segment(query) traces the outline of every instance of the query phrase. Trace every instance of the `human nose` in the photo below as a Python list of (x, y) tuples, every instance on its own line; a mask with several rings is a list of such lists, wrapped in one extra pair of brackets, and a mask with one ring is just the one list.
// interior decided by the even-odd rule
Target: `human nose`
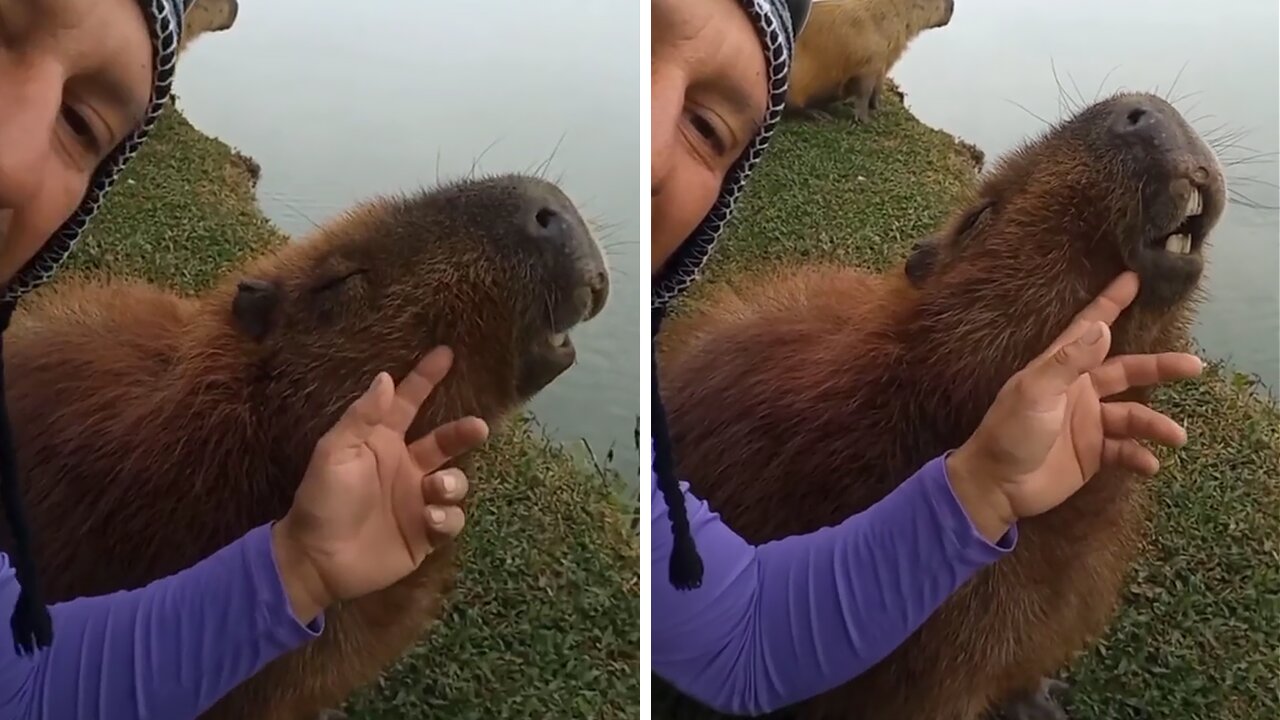
[(674, 162), (677, 129), (684, 96), (684, 85), (678, 73), (670, 72), (655, 68), (651, 80), (651, 197), (659, 194), (664, 180), (668, 175)]
[(29, 202), (48, 173), (48, 165), (52, 159), (52, 141), (61, 101), (62, 78), (60, 68), (53, 62), (30, 58), (22, 59), (0, 50), (0, 209), (20, 209)]

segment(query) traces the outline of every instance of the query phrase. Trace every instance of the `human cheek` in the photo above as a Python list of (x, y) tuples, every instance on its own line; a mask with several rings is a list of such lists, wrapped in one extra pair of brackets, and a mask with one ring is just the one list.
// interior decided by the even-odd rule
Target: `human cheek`
[(0, 216), (0, 283), (9, 283), (30, 259), (35, 256), (65, 221), (74, 213), (87, 188), (86, 179), (76, 174), (63, 171), (54, 173), (55, 177), (48, 177), (43, 188), (22, 207), (8, 211), (4, 216)]
[(652, 235), (652, 268), (655, 273), (694, 231), (709, 212), (717, 197), (723, 175), (690, 158), (686, 158), (677, 171), (670, 175), (661, 193), (653, 198), (651, 231)]

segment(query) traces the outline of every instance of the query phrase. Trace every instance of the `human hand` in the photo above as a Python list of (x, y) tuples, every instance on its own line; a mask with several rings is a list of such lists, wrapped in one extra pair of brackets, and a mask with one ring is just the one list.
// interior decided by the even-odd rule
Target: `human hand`
[(319, 442), (289, 512), (272, 527), (272, 543), (295, 616), (308, 623), (335, 601), (354, 598), (385, 588), (412, 572), (436, 547), (458, 535), (464, 525), (464, 514), (459, 504), (466, 495), (468, 482), (460, 469), (437, 470), (449, 460), (481, 444), (489, 436), (486, 422), (473, 416), (447, 423), (409, 445), (404, 436), (423, 402), (451, 368), (453, 356), (449, 348), (438, 347), (427, 354), (397, 387), (386, 372), (380, 372), (367, 392), (353, 402), (341, 418)]
[(1054, 508), (1084, 486), (1103, 466), (1122, 467), (1144, 475), (1154, 475), (1160, 466), (1154, 454), (1138, 442), (1142, 439), (1177, 448), (1187, 441), (1184, 429), (1167, 416), (1136, 402), (1102, 400), (1132, 388), (1200, 375), (1204, 365), (1196, 356), (1183, 353), (1124, 355), (1106, 359), (1111, 343), (1110, 325), (1138, 294), (1138, 275), (1126, 271), (1108, 286), (1045, 351), (1006, 383), (972, 437), (948, 457), (947, 470), (958, 498), (982, 534), (994, 542), (1018, 519), (1037, 515)]

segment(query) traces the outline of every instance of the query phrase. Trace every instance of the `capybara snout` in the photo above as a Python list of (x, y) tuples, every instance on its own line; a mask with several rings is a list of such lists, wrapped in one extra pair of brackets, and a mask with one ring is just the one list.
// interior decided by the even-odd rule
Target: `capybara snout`
[(942, 7), (942, 12), (934, 21), (929, 28), (939, 28), (947, 26), (951, 21), (954, 14), (954, 0), (945, 0)]

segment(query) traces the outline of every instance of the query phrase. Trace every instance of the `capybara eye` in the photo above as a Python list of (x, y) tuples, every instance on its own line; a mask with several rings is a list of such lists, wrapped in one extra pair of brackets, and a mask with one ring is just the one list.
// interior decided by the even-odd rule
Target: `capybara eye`
[(364, 269), (356, 269), (332, 278), (312, 287), (311, 292), (314, 294), (319, 294), (340, 288), (345, 285), (348, 281), (354, 277), (365, 274), (368, 271)]
[(955, 233), (957, 237), (962, 236), (968, 233), (987, 215), (988, 211), (994, 207), (994, 201), (985, 201), (979, 206), (968, 212), (957, 226)]

